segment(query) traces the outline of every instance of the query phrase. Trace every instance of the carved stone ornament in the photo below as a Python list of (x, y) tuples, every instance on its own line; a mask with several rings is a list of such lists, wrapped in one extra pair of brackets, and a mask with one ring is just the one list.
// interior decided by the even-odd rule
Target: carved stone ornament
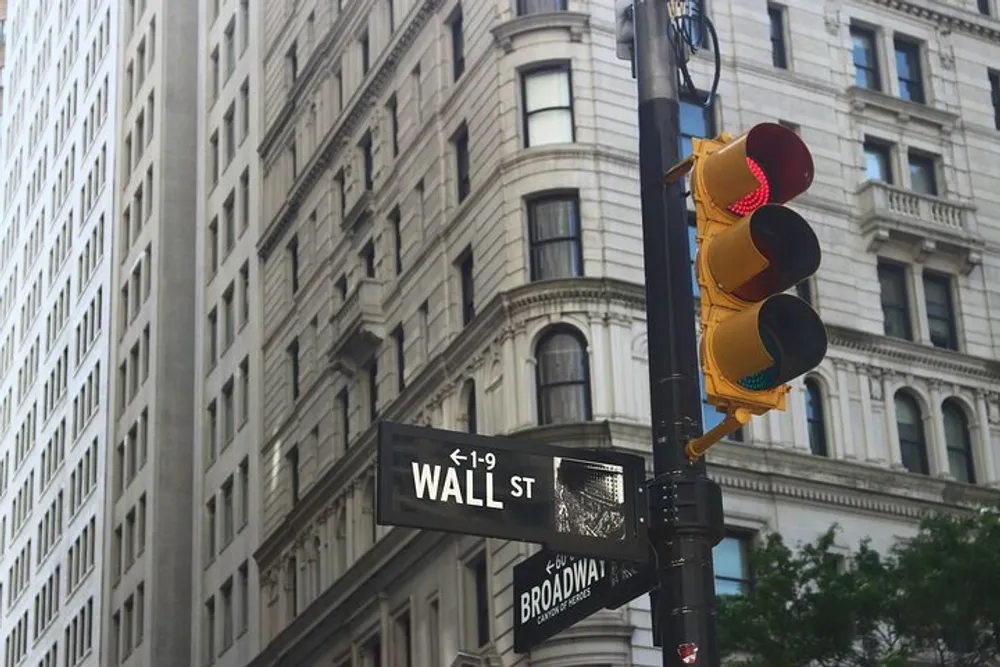
[(943, 69), (950, 70), (954, 70), (955, 64), (955, 57), (954, 48), (950, 40), (951, 30), (949, 27), (938, 25), (937, 32), (938, 52), (940, 63)]
[(1000, 394), (992, 393), (987, 395), (987, 399), (986, 403), (989, 422), (992, 424), (1000, 424), (1000, 402)]
[(824, 14), (824, 22), (827, 32), (831, 35), (837, 35), (840, 27), (840, 9), (828, 1)]
[(868, 369), (870, 393), (872, 400), (881, 401), (883, 400), (884, 393), (883, 376), (881, 369), (872, 367)]

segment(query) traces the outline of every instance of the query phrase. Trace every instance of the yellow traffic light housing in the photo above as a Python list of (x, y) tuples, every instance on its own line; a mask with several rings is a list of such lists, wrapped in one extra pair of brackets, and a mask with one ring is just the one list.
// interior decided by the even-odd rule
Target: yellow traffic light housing
[(726, 421), (687, 445), (688, 455), (696, 459), (713, 444), (748, 421), (751, 415), (760, 415), (772, 409), (785, 410), (788, 382), (818, 365), (826, 354), (827, 342), (825, 327), (814, 309), (801, 298), (783, 293), (817, 271), (822, 253), (815, 233), (802, 216), (782, 205), (810, 187), (815, 169), (809, 149), (795, 133), (776, 123), (760, 123), (735, 140), (726, 134), (714, 139), (694, 139), (693, 156), (667, 174), (692, 169), (691, 189), (696, 209), (698, 254), (695, 261), (697, 280), (700, 287), (701, 361), (708, 403), (727, 413)]

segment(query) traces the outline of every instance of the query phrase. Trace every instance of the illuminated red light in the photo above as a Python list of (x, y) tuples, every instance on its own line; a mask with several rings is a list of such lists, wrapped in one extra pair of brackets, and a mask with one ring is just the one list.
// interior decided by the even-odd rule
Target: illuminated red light
[(768, 203), (770, 198), (770, 187), (764, 170), (751, 158), (747, 156), (746, 161), (749, 169), (760, 185), (758, 188), (733, 204), (729, 206), (729, 210), (734, 214), (742, 217), (748, 215), (758, 208)]

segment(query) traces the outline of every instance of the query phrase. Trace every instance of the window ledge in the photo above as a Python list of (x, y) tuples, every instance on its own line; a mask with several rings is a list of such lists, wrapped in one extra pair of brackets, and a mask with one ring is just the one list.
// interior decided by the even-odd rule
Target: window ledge
[(365, 190), (354, 204), (343, 217), (341, 227), (345, 230), (354, 230), (371, 214), (372, 210), (373, 195), (371, 190)]
[(574, 42), (582, 41), (583, 34), (589, 31), (590, 25), (590, 18), (589, 14), (579, 12), (559, 11), (519, 16), (495, 26), (492, 31), (495, 40), (503, 49), (505, 53), (511, 53), (514, 49), (514, 38), (523, 34), (543, 30), (564, 29), (569, 32), (570, 40)]
[(888, 95), (881, 92), (855, 86), (847, 88), (846, 94), (853, 114), (863, 114), (869, 107), (879, 112), (895, 116), (896, 122), (907, 123), (912, 120), (936, 127), (944, 134), (950, 134), (955, 127), (958, 120), (957, 114), (929, 105), (912, 102)]
[(867, 239), (869, 252), (877, 253), (886, 243), (899, 242), (914, 247), (914, 261), (923, 262), (932, 254), (945, 253), (959, 258), (961, 271), (966, 275), (976, 266), (982, 263), (982, 255), (985, 244), (978, 232), (975, 216), (975, 208), (969, 204), (950, 201), (941, 197), (926, 195), (907, 190), (876, 180), (871, 180), (862, 184), (857, 192), (860, 226), (862, 235)]

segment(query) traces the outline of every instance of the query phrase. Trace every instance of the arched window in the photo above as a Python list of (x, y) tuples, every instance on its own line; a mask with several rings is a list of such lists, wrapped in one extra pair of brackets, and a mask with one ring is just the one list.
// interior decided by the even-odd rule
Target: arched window
[(474, 434), (478, 433), (477, 410), (476, 388), (474, 380), (469, 379), (464, 382), (462, 393), (462, 398), (466, 429), (468, 433)]
[(806, 415), (810, 450), (814, 455), (823, 456), (828, 456), (828, 451), (826, 438), (825, 419), (823, 407), (823, 397), (821, 389), (817, 381), (809, 378), (805, 381), (806, 395)]
[(911, 472), (925, 475), (929, 475), (928, 457), (921, 410), (915, 399), (908, 393), (901, 391), (895, 395), (895, 408), (901, 458), (903, 466)]
[(334, 565), (335, 578), (341, 576), (347, 571), (348, 564), (347, 533), (347, 517), (345, 508), (341, 507), (337, 513), (335, 528), (335, 542)]
[(530, 273), (532, 281), (583, 276), (579, 205), (577, 194), (571, 193), (542, 197), (528, 201), (527, 208), (530, 251)]
[(298, 571), (298, 564), (296, 556), (291, 556), (287, 562), (286, 566), (285, 581), (287, 618), (289, 621), (295, 617), (298, 611), (298, 583), (297, 579)]
[(536, 384), (538, 411), (538, 421), (540, 425), (584, 422), (591, 420), (591, 406), (589, 368), (586, 341), (578, 330), (568, 327), (558, 327), (549, 331), (538, 341), (536, 349)]
[(964, 410), (952, 398), (944, 402), (942, 409), (947, 453), (950, 472), (957, 480), (972, 484), (976, 481), (968, 419)]

